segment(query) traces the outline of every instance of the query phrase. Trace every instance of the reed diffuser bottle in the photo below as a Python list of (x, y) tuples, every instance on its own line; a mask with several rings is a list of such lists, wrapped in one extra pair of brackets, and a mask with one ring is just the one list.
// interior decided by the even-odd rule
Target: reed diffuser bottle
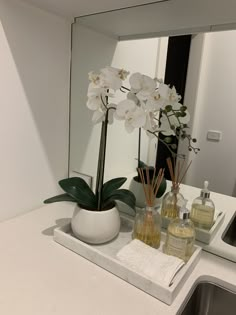
[(170, 220), (178, 217), (180, 207), (183, 206), (184, 197), (183, 196), (179, 191), (180, 189), (180, 185), (183, 179), (186, 174), (188, 169), (191, 164), (191, 161), (185, 170), (183, 170), (184, 162), (183, 160), (181, 164), (179, 160), (178, 162), (176, 170), (172, 164), (171, 158), (167, 158), (167, 164), (170, 172), (172, 184), (171, 191), (166, 193), (164, 197), (163, 198), (161, 211), (161, 215), (164, 220), (163, 221), (163, 227), (167, 228), (169, 221), (164, 219), (168, 219)]
[(161, 169), (156, 178), (155, 175), (156, 170), (154, 168), (154, 174), (151, 180), (148, 168), (146, 171), (147, 184), (145, 184), (145, 178), (143, 169), (139, 168), (138, 171), (139, 172), (145, 194), (146, 206), (144, 209), (140, 209), (135, 218), (133, 231), (132, 238), (134, 239), (138, 239), (148, 245), (155, 248), (159, 248), (161, 239), (161, 216), (158, 212), (157, 208), (155, 205), (155, 197), (162, 181), (165, 172)]
[(179, 217), (175, 219), (169, 224), (165, 243), (163, 247), (163, 252), (169, 255), (175, 256), (180, 258), (187, 262), (191, 256), (194, 250), (195, 232), (194, 226), (193, 222), (189, 219), (190, 213), (186, 206), (187, 200), (185, 200), (183, 205), (180, 209), (179, 213)]

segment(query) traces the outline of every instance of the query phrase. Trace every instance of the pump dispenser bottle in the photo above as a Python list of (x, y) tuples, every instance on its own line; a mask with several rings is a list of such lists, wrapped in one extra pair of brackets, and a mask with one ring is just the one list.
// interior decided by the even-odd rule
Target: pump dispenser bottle
[(179, 218), (174, 219), (169, 225), (167, 230), (167, 234), (165, 243), (163, 247), (163, 252), (169, 255), (175, 256), (180, 258), (187, 262), (191, 256), (194, 250), (195, 232), (194, 224), (192, 222), (189, 218), (190, 214), (189, 210), (186, 207), (187, 200), (185, 200), (183, 205), (180, 209), (179, 214)]
[(210, 230), (214, 222), (214, 220), (215, 206), (213, 202), (210, 198), (210, 192), (208, 189), (208, 181), (204, 181), (204, 187), (201, 191), (201, 192), (200, 196), (193, 201), (190, 217), (196, 227), (208, 230)]

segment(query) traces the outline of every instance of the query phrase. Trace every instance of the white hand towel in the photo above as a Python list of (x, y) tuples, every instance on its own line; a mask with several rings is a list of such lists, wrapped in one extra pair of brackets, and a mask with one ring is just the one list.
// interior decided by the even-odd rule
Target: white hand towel
[(176, 274), (184, 265), (184, 261), (176, 257), (170, 256), (165, 254), (158, 250), (153, 248), (138, 240), (135, 239), (121, 249), (117, 254), (117, 258), (134, 271), (147, 277), (154, 282), (156, 282), (162, 285), (169, 286), (172, 284), (173, 279)]

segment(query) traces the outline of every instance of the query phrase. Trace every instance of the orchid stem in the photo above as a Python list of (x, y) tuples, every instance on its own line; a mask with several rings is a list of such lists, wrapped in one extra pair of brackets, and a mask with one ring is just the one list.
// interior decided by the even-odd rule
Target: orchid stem
[(140, 168), (140, 164), (141, 152), (140, 154), (141, 150), (141, 128), (139, 128), (139, 132), (138, 143), (138, 168)]
[(99, 152), (98, 163), (97, 170), (96, 189), (95, 189), (98, 200), (97, 210), (100, 211), (102, 210), (102, 192), (104, 177), (105, 162), (106, 146), (107, 135), (108, 119), (109, 110), (107, 110), (106, 113), (105, 117), (105, 121), (102, 122), (101, 133), (100, 145)]

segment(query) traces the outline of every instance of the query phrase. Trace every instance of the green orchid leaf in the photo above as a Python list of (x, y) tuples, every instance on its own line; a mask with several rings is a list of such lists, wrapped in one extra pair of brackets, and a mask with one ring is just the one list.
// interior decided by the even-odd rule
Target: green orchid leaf
[(127, 179), (128, 178), (122, 177), (118, 178), (115, 178), (106, 182), (103, 186), (102, 191), (102, 196), (103, 200), (108, 199), (111, 194), (114, 191), (118, 189), (124, 184)]
[(172, 105), (169, 105), (165, 106), (166, 113), (167, 112), (173, 111), (172, 110)]
[(162, 196), (165, 192), (166, 191), (167, 183), (165, 178), (164, 177), (160, 185), (156, 195), (156, 199), (157, 198), (163, 197)]
[(181, 105), (180, 110), (184, 112), (185, 110), (186, 112), (187, 108), (186, 106), (182, 106)]
[(66, 193), (64, 194), (58, 195), (45, 200), (44, 201), (45, 205), (46, 204), (57, 202), (65, 201), (78, 202), (75, 200), (76, 199)]
[(187, 114), (185, 112), (181, 112), (180, 117), (185, 117)]
[(77, 177), (74, 177), (65, 179), (59, 181), (59, 184), (63, 190), (77, 201), (79, 205), (83, 205), (83, 207), (89, 208), (93, 209), (97, 207), (97, 199), (95, 195), (87, 183), (81, 178)]
[(109, 198), (103, 201), (103, 208), (105, 207), (113, 201), (119, 200), (120, 201), (126, 204), (132, 208), (133, 209), (135, 209), (135, 205), (136, 199), (133, 193), (130, 191), (126, 189), (121, 189), (113, 191), (111, 194)]
[(172, 142), (172, 138), (170, 137), (165, 137), (164, 139), (165, 143), (170, 144)]
[(138, 160), (138, 168), (144, 168), (148, 167), (148, 165), (144, 163), (144, 162), (140, 160), (139, 162)]

